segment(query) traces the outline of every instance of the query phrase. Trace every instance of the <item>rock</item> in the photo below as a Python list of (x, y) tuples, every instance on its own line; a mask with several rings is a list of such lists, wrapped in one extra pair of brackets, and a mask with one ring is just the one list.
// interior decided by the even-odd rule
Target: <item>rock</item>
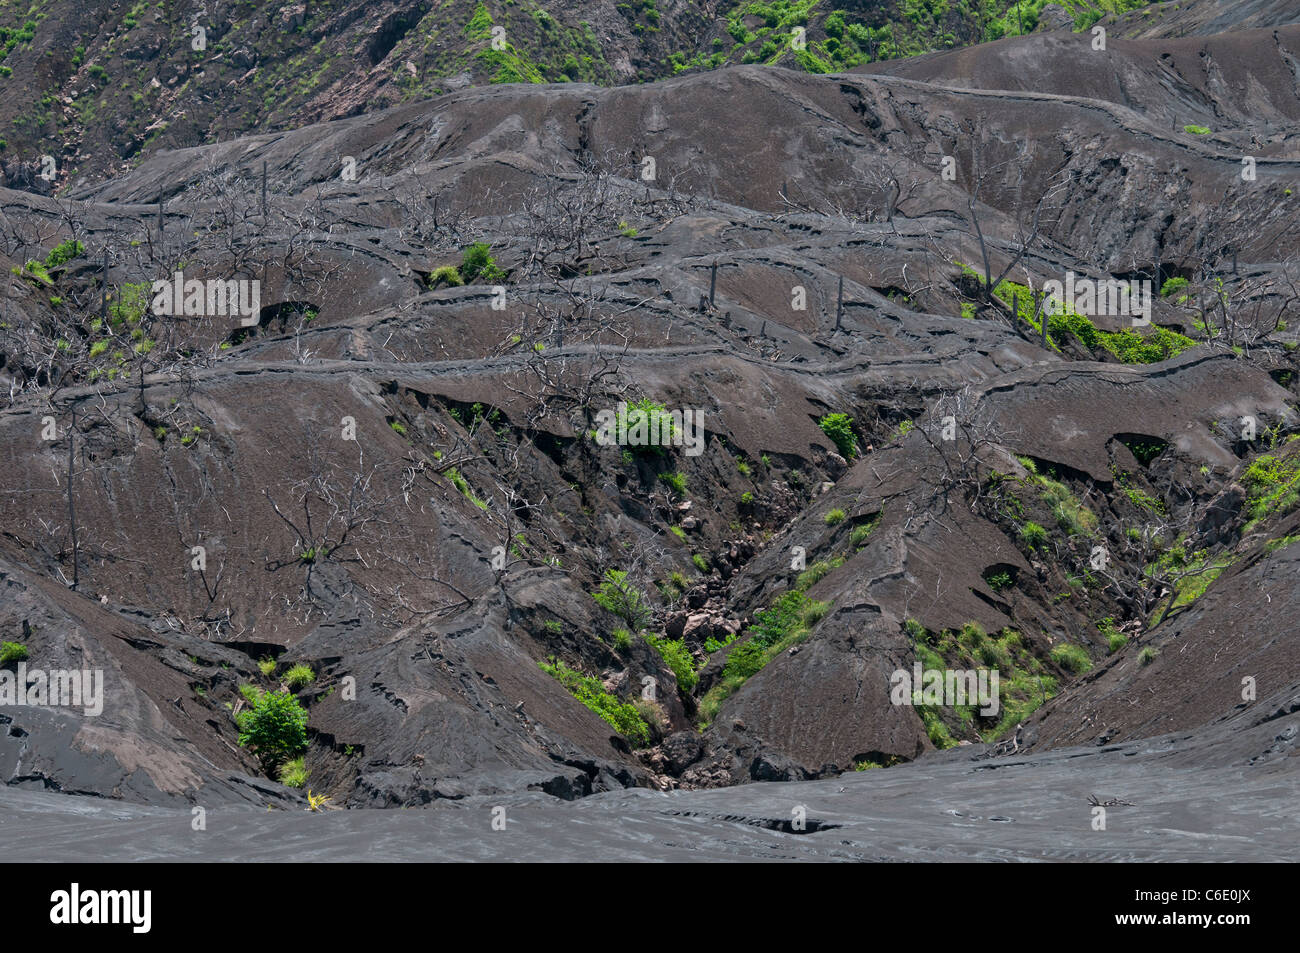
[(667, 770), (674, 775), (680, 775), (691, 765), (698, 761), (703, 752), (703, 741), (699, 734), (693, 731), (688, 730), (675, 733), (666, 739), (661, 748)]
[(842, 475), (849, 465), (843, 456), (835, 452), (831, 452), (826, 455), (825, 464), (828, 472), (832, 478), (837, 479)]

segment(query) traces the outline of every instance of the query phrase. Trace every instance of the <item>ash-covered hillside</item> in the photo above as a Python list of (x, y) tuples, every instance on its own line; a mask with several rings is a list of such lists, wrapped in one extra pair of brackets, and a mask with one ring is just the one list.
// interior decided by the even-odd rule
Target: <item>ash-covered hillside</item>
[[(1295, 751), (1300, 655), (1295, 636), (1300, 484), (1295, 348), (1300, 282), (1294, 65), (1300, 25), (1168, 38), (1054, 32), (824, 76), (752, 64), (615, 89), (577, 83), (475, 87), (358, 116), (154, 154), (130, 171), (47, 195), (5, 189), (0, 227), (0, 435), (0, 630), (8, 670), (102, 671), (102, 706), (0, 705), (0, 774), (6, 785), (159, 805), (301, 803), (307, 789), (338, 807), (390, 807), (535, 790), (564, 800), (622, 788), (686, 789), (900, 771), (924, 757), (1024, 765), (1050, 747), (1125, 744), (1175, 732), (1195, 735), (1197, 756), (1250, 786), (1276, 784)], [(996, 672), (997, 706), (898, 701), (896, 672)], [(253, 729), (269, 697), (304, 715), (300, 741), (284, 747)]]

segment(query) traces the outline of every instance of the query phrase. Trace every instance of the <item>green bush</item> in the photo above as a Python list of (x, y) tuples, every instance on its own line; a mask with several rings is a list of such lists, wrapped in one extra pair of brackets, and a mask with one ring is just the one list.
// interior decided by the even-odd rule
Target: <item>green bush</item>
[[(671, 443), (677, 436), (677, 426), (666, 406), (647, 398), (637, 401), (628, 403), (620, 407), (616, 421), (617, 433), (630, 433), (634, 428), (643, 427), (648, 436), (656, 436), (664, 444)], [(664, 446), (657, 444), (643, 444), (630, 447), (631, 451), (644, 456), (661, 456), (664, 452)]]
[(1162, 297), (1168, 297), (1186, 288), (1189, 284), (1188, 279), (1181, 277), (1174, 277), (1165, 281), (1161, 288), (1160, 293)]
[(821, 418), (817, 423), (825, 434), (836, 446), (841, 454), (846, 460), (851, 461), (858, 455), (859, 449), (853, 430), (853, 419), (845, 413), (832, 413)]
[(648, 625), (651, 617), (651, 611), (646, 599), (646, 594), (626, 581), (626, 572), (610, 569), (605, 572), (602, 583), (592, 595), (598, 605), (625, 621), (633, 631), (638, 631)]
[(18, 662), (25, 661), (29, 658), (29, 652), (26, 646), (15, 642), (5, 641), (0, 643), (0, 666)]
[(459, 271), (465, 283), (469, 283), (481, 279), (486, 282), (499, 281), (506, 277), (506, 273), (498, 267), (490, 252), (490, 245), (480, 242), (469, 246), (464, 250), (462, 262)]
[(242, 746), (252, 746), (260, 758), (268, 765), (278, 764), (306, 749), (308, 742), (306, 733), (307, 713), (291, 693), (275, 691), (260, 693), (251, 709), (240, 713), (237, 719), (239, 730), (238, 742)]
[(641, 748), (649, 745), (651, 738), (649, 725), (634, 704), (623, 702), (605, 690), (601, 682), (597, 679), (567, 667), (562, 661), (555, 660), (550, 663), (542, 662), (538, 666), (555, 678), (581, 703), (630, 741), (634, 747)]
[(257, 666), (263, 675), (269, 677), (274, 673), (277, 665), (276, 661), (271, 656), (266, 656), (257, 661)]
[(827, 526), (832, 526), (837, 525), (845, 520), (846, 516), (845, 511), (839, 508), (833, 508), (824, 516), (824, 521)]
[(675, 675), (679, 689), (688, 693), (693, 690), (698, 681), (698, 676), (693, 657), (685, 645), (684, 640), (671, 640), (646, 632), (645, 639), (658, 653)]
[(711, 570), (710, 563), (707, 557), (700, 553), (692, 554), (692, 562), (701, 573), (708, 574)]
[(69, 239), (56, 246), (47, 257), (45, 263), (49, 269), (63, 264), (75, 258), (83, 256), (85, 252), (84, 246), (80, 241)]

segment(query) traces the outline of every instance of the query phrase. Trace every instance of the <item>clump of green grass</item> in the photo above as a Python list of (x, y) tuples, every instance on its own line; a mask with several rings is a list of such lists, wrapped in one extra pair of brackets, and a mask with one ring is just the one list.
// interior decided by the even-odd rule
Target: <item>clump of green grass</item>
[(1128, 637), (1115, 626), (1113, 617), (1107, 617), (1100, 620), (1096, 623), (1097, 629), (1106, 640), (1109, 654), (1113, 654), (1128, 645)]
[(428, 284), (430, 288), (447, 287), (459, 287), (464, 285), (464, 281), (458, 268), (454, 266), (449, 265), (437, 268), (429, 275)]
[(748, 640), (732, 649), (724, 666), (721, 679), (700, 699), (699, 710), (702, 724), (706, 725), (713, 720), (723, 702), (773, 659), (792, 646), (806, 639), (813, 626), (823, 618), (829, 609), (829, 603), (813, 600), (797, 590), (791, 590), (777, 599), (771, 607), (756, 613), (754, 623), (748, 629)]
[(622, 701), (605, 690), (600, 680), (570, 668), (563, 661), (553, 660), (549, 662), (539, 662), (539, 667), (557, 680), (580, 702), (631, 742), (634, 748), (643, 748), (649, 745), (651, 738), (650, 726), (634, 704)]
[(304, 757), (300, 756), (281, 764), (278, 770), (278, 776), (281, 783), (291, 788), (300, 788), (304, 786), (309, 776)]
[(684, 475), (679, 472), (672, 473), (660, 473), (659, 480), (665, 483), (678, 495), (684, 497), (687, 493), (687, 484)]
[(833, 526), (843, 522), (846, 518), (846, 514), (844, 510), (839, 508), (834, 508), (825, 514), (824, 521), (827, 526)]
[(313, 682), (317, 675), (307, 664), (300, 663), (293, 666), (285, 673), (284, 680), (291, 690), (296, 691)]
[(0, 666), (25, 661), (29, 658), (29, 649), (20, 643), (5, 641), (0, 643)]
[(1091, 669), (1093, 663), (1087, 652), (1080, 646), (1064, 643), (1053, 647), (1050, 654), (1053, 661), (1061, 667), (1075, 674), (1081, 674)]
[(1030, 521), (1022, 525), (1020, 529), (1020, 534), (1026, 545), (1033, 549), (1041, 548), (1046, 542), (1048, 538), (1048, 533), (1046, 529), (1037, 523)]
[(1276, 513), (1285, 513), (1295, 507), (1300, 500), (1300, 457), (1295, 452), (1287, 456), (1269, 454), (1261, 455), (1252, 462), (1243, 475), (1243, 481), (1247, 490), (1247, 506), (1252, 524)]
[(265, 656), (256, 663), (263, 676), (269, 677), (273, 674), (277, 666), (275, 659), (269, 656)]
[(1144, 667), (1152, 663), (1159, 654), (1158, 650), (1152, 647), (1148, 646), (1142, 649), (1138, 655), (1138, 661), (1140, 666)]

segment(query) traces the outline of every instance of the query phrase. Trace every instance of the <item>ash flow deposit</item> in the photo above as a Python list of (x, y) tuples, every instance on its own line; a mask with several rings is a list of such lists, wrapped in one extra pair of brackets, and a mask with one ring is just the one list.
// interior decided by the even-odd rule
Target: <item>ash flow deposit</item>
[(157, 4), (49, 1), (0, 5), (0, 828), (6, 860), (1288, 861), (1300, 843), (1300, 412), (1300, 9), (1286, 0), (923, 0), (634, 0)]

